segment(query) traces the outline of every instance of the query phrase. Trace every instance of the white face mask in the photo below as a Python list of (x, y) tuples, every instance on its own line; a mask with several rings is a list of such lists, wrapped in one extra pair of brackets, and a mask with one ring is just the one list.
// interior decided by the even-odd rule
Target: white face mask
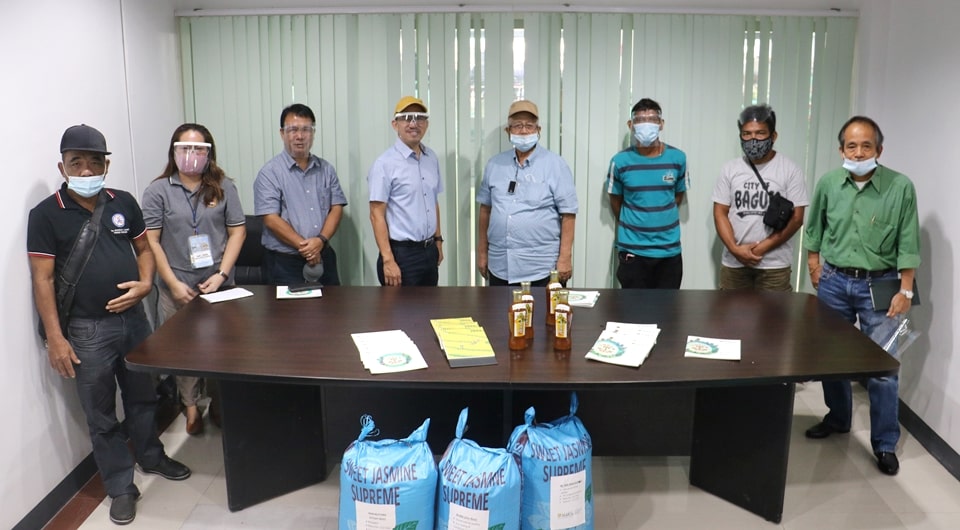
[(660, 125), (656, 123), (638, 123), (633, 125), (634, 136), (641, 146), (648, 147), (656, 141), (659, 135), (660, 129)]
[(522, 135), (510, 134), (510, 143), (519, 151), (525, 153), (534, 148), (538, 142), (539, 138), (539, 134), (535, 133), (534, 134)]
[(857, 176), (863, 176), (874, 170), (877, 166), (876, 158), (875, 157), (859, 161), (852, 160), (845, 158), (842, 167), (851, 173)]
[(67, 181), (68, 188), (82, 197), (89, 198), (96, 196), (104, 188), (105, 182), (105, 173), (104, 175), (81, 177), (83, 176), (68, 176)]

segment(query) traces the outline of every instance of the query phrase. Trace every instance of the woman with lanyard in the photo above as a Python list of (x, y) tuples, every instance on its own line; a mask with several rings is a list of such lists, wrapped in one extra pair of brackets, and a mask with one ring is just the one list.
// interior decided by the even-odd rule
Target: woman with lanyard
[[(168, 161), (163, 173), (144, 190), (142, 209), (147, 229), (148, 241), (156, 259), (159, 291), (158, 317), (161, 323), (199, 294), (215, 292), (224, 285), (232, 285), (231, 274), (246, 234), (244, 225), (245, 219), (236, 186), (216, 163), (216, 151), (211, 132), (202, 125), (189, 123), (179, 126), (173, 133), (168, 151)], [(200, 434), (204, 429), (197, 403), (200, 397), (200, 378), (177, 375), (176, 380), (187, 420), (186, 429), (189, 434)], [(211, 417), (216, 424), (215, 407), (211, 401)]]

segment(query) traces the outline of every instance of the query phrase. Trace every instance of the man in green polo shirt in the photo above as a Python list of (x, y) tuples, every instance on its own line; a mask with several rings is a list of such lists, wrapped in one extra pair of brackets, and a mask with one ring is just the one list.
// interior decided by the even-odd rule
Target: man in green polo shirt
[[(883, 150), (883, 135), (878, 125), (870, 118), (855, 115), (840, 129), (839, 138), (843, 166), (824, 175), (817, 184), (811, 204), (805, 231), (804, 245), (808, 252), (808, 269), (819, 298), (854, 324), (859, 318), (861, 331), (869, 336), (889, 318), (897, 318), (907, 312), (911, 304), (914, 273), (920, 263), (919, 246), (919, 226), (915, 188), (908, 177), (876, 163)], [(900, 433), (898, 418), (898, 375), (868, 379), (867, 386), (870, 401), (871, 443), (880, 470), (889, 476), (898, 473), (899, 465), (895, 452)], [(806, 437), (817, 439), (849, 431), (851, 426), (852, 402), (850, 381), (823, 381), (824, 400), (830, 410), (821, 422), (806, 431)], [(887, 309), (875, 309), (870, 292), (871, 281), (900, 277), (900, 291), (893, 296)], [(888, 301), (878, 301), (878, 306), (886, 307)]]

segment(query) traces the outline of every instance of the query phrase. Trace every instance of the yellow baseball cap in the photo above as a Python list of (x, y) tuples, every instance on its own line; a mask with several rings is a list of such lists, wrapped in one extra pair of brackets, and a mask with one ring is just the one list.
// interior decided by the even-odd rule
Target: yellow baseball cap
[(522, 112), (527, 112), (531, 114), (536, 118), (539, 119), (538, 107), (532, 101), (526, 100), (518, 100), (511, 104), (508, 111), (508, 117), (511, 117), (516, 114)]
[(426, 106), (422, 100), (413, 96), (405, 96), (400, 99), (396, 105), (395, 109), (395, 113), (400, 113), (406, 110), (409, 106), (414, 105), (418, 105), (424, 109), (423, 113), (424, 112), (428, 112)]

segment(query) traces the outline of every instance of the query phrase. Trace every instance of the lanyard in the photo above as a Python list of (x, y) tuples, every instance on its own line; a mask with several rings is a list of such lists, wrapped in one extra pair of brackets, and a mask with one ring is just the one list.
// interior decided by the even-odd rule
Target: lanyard
[(191, 201), (190, 194), (184, 186), (182, 189), (186, 200), (191, 210), (192, 218), (191, 226), (194, 232), (194, 235), (198, 235), (198, 211), (200, 198), (199, 193), (202, 189), (202, 185), (197, 188), (195, 193), (197, 196), (196, 200)]

